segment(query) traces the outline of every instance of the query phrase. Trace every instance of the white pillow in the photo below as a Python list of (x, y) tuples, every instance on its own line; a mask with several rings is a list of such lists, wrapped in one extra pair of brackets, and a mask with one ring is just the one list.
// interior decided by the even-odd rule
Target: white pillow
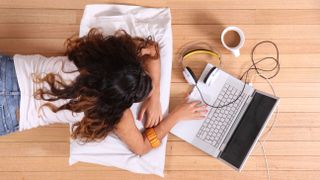
[[(112, 34), (119, 29), (125, 29), (131, 36), (147, 37), (150, 35), (159, 43), (161, 64), (161, 80), (160, 84), (161, 96), (161, 102), (163, 113), (167, 115), (169, 103), (172, 60), (172, 41), (171, 18), (170, 8), (146, 8), (137, 6), (117, 5), (87, 5), (82, 18), (80, 29), (80, 36), (85, 35), (91, 28), (96, 27), (100, 28), (107, 34)], [(163, 176), (163, 172), (164, 168), (167, 137), (164, 138), (160, 147), (153, 150), (143, 156), (139, 156), (131, 152), (124, 143), (113, 134), (111, 134), (104, 140), (97, 143), (88, 143), (84, 144), (80, 142), (71, 140), (70, 149), (70, 165), (79, 161), (99, 164), (107, 166), (113, 166), (138, 173), (153, 174)], [(136, 120), (139, 104), (134, 104), (131, 108)], [(140, 121), (135, 120), (137, 127), (141, 130), (143, 127)]]

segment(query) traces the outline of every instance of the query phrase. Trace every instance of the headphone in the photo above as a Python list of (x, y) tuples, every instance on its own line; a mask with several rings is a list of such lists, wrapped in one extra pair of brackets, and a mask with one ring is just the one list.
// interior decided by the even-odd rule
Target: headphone
[[(185, 66), (183, 62), (189, 57), (196, 54), (207, 54), (211, 56), (211, 57), (218, 58), (218, 59), (221, 65), (221, 56), (217, 53), (211, 50), (205, 49), (196, 49), (189, 51), (182, 55), (181, 63), (183, 68), (183, 72), (182, 70), (183, 75), (187, 82), (191, 85), (196, 85), (198, 80), (195, 75), (191, 68), (187, 66)], [(213, 66), (209, 71), (206, 76), (205, 75), (204, 82), (205, 84), (209, 84), (213, 76), (211, 76), (214, 71), (217, 68)]]

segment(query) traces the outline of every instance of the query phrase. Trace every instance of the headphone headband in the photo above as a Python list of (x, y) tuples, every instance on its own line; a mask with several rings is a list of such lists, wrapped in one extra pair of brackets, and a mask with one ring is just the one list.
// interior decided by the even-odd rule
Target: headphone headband
[(185, 59), (195, 54), (208, 54), (214, 57), (219, 58), (221, 57), (216, 53), (210, 50), (204, 49), (194, 49), (196, 50), (192, 50), (183, 55), (184, 60)]
[(215, 58), (218, 58), (219, 60), (220, 65), (221, 63), (221, 59), (219, 58), (221, 58), (219, 54), (211, 50), (205, 49), (196, 49), (192, 50), (182, 55), (182, 57), (181, 62), (183, 67), (185, 67), (183, 61), (193, 55), (198, 54), (207, 54)]

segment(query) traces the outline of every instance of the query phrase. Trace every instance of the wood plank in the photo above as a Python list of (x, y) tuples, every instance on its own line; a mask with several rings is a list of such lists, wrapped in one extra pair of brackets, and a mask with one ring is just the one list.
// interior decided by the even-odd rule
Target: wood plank
[[(320, 83), (273, 83), (272, 86), (276, 93), (276, 95), (282, 98), (286, 98), (299, 97), (303, 98), (310, 97), (320, 97)], [(186, 95), (192, 91), (192, 86), (191, 86), (187, 83), (173, 83), (172, 82), (171, 87), (170, 97), (186, 97)], [(271, 87), (266, 83), (253, 83), (253, 86), (257, 89), (262, 91), (271, 93), (272, 95)], [(290, 88), (290, 91), (288, 91), (288, 88)]]
[[(207, 156), (167, 156), (165, 169), (170, 170), (228, 170), (235, 171), (220, 161), (211, 157)], [(318, 156), (267, 156), (270, 171), (271, 170), (306, 170), (304, 171), (313, 170), (317, 170), (319, 166)], [(265, 162), (263, 156), (250, 156), (243, 170), (265, 170)]]
[(69, 130), (67, 127), (61, 128), (41, 127), (37, 128), (36, 128), (20, 132), (13, 133), (5, 136), (1, 136), (0, 138), (0, 142), (69, 142), (70, 136)]
[(214, 1), (210, 0), (204, 0), (200, 2), (196, 0), (192, 0), (187, 3), (183, 0), (168, 0), (168, 6), (174, 9), (319, 9), (320, 5), (319, 1), (313, 0), (304, 1), (294, 0), (289, 2), (284, 0), (259, 1), (251, 0), (242, 1), (240, 0), (236, 0), (231, 3), (229, 1), (217, 0)]
[(79, 25), (75, 25), (55, 24), (0, 24), (0, 38), (9, 38), (7, 39), (14, 38), (30, 39), (34, 38), (37, 39), (46, 38), (51, 39), (68, 38), (72, 36), (73, 35), (78, 36), (79, 30)]
[[(151, 180), (160, 180), (164, 178), (158, 177), (154, 175), (148, 175), (136, 174), (125, 171), (71, 171), (69, 172), (0, 172), (0, 176), (4, 178), (15, 180), (21, 179), (28, 180), (42, 180), (44, 179), (49, 180), (53, 180), (57, 179), (61, 180), (80, 179), (78, 180), (85, 179), (103, 180), (110, 179), (128, 179)], [(199, 179), (201, 173), (204, 177), (217, 177), (225, 179), (230, 177), (238, 179), (251, 178), (256, 178), (262, 176), (263, 178), (263, 172), (249, 172), (239, 173), (231, 173), (226, 176), (222, 176), (223, 172), (214, 172), (216, 171), (211, 172), (187, 171), (166, 171), (165, 174), (165, 179)], [(182, 174), (185, 172), (187, 174)]]
[(128, 0), (124, 0), (119, 3), (118, 1), (112, 0), (96, 0), (92, 1), (82, 0), (70, 0), (66, 1), (60, 0), (53, 1), (31, 0), (30, 1), (18, 0), (13, 1), (9, 0), (4, 0), (0, 1), (0, 8), (13, 8), (11, 9), (20, 8), (32, 8), (53, 9), (82, 9), (88, 4), (99, 4), (104, 3), (119, 4), (134, 5), (158, 7), (163, 7), (167, 5), (167, 1), (165, 0), (159, 1), (153, 2), (155, 1), (144, 1)]
[(44, 156), (57, 157), (55, 156), (62, 157), (69, 157), (70, 152), (69, 148), (70, 146), (69, 142), (54, 142), (50, 141), (37, 143), (38, 142), (34, 142), (30, 141), (32, 142), (19, 143), (15, 142), (10, 142), (0, 143), (0, 153), (1, 151), (0, 157), (3, 156), (8, 156), (6, 157), (13, 156), (24, 156), (33, 157), (35, 156), (40, 157)]
[(22, 8), (18, 9), (0, 9), (0, 24), (54, 24), (79, 24), (82, 14), (83, 10), (72, 10), (50, 9), (27, 9)]
[(302, 112), (300, 113), (307, 112), (319, 112), (320, 110), (320, 98), (282, 98), (280, 103), (279, 106), (279, 111), (282, 112)]
[(66, 39), (0, 39), (0, 46), (1, 52), (2, 54), (11, 55), (19, 53), (20, 54), (40, 54), (45, 55), (50, 54), (54, 54), (59, 55), (57, 54), (63, 55), (65, 50), (64, 44), (65, 40)]
[[(320, 25), (320, 12), (317, 10), (308, 9), (304, 10), (296, 10), (298, 9), (291, 10), (283, 9), (279, 10), (275, 9), (257, 10), (236, 9), (232, 10), (217, 9), (213, 11), (204, 9), (171, 9), (172, 17), (172, 25), (220, 25), (222, 21), (224, 24), (253, 25), (267, 25), (265, 24), (274, 25)], [(29, 9), (21, 8), (19, 9), (0, 9), (0, 23), (10, 23), (33, 24), (79, 24), (81, 19), (83, 10), (77, 10), (67, 9), (63, 10), (59, 9)], [(195, 18), (200, 17), (202, 18)]]
[[(54, 157), (69, 157), (70, 150), (69, 149), (69, 142), (43, 142), (39, 143), (33, 142), (23, 142), (25, 143), (14, 142), (10, 143), (6, 142), (7, 143), (0, 143), (0, 157), (39, 157), (47, 156)], [(297, 155), (301, 156), (305, 155), (312, 156), (319, 156), (320, 154), (319, 150), (320, 142), (316, 141), (265, 141), (264, 144), (266, 155), (281, 156), (297, 156)], [(171, 156), (192, 156), (196, 155), (201, 156), (206, 156), (207, 154), (187, 143), (182, 141), (169, 141), (167, 144), (166, 155)], [(258, 143), (252, 153), (252, 155), (263, 155), (263, 152), (259, 143)]]
[[(186, 4), (186, 1), (182, 0), (176, 0), (150, 1), (144, 1), (126, 0), (121, 2), (121, 4), (138, 5), (144, 6), (161, 7), (165, 7), (167, 6), (173, 9), (319, 9), (319, 1), (315, 0), (311, 0), (305, 1), (294, 0), (289, 2), (284, 0), (274, 0), (266, 2), (262, 1), (247, 0), (247, 1), (236, 0), (231, 3), (227, 1), (219, 0), (211, 1), (213, 0), (204, 0), (200, 2), (196, 0), (189, 0)], [(99, 3), (120, 3), (113, 0), (94, 0), (96, 1), (74, 0), (64, 1), (60, 0), (54, 1), (47, 1), (35, 0), (29, 1), (17, 0), (13, 1), (7, 0), (2, 0), (0, 3), (0, 8), (31, 8), (60, 9), (83, 9), (86, 4)]]
[[(51, 172), (58, 171), (75, 171), (98, 170), (110, 171), (121, 170), (113, 167), (107, 167), (99, 165), (84, 163), (78, 163), (72, 166), (68, 165), (68, 157), (2, 157), (2, 160), (7, 163), (0, 170), (1, 172), (24, 171), (47, 171)], [(166, 156), (166, 161), (165, 170), (208, 170), (210, 171), (215, 170), (222, 170), (235, 171), (225, 164), (218, 160), (209, 156)], [(303, 170), (308, 171), (319, 170), (320, 166), (320, 156), (268, 156), (269, 170)], [(244, 168), (245, 171), (265, 170), (265, 163), (264, 156), (250, 156)]]
[[(55, 179), (64, 180), (68, 180), (72, 179), (83, 180), (92, 179), (96, 180), (117, 179), (128, 179), (151, 180), (164, 180), (162, 179), (179, 180), (183, 179), (190, 180), (205, 180), (209, 178), (223, 180), (228, 180), (232, 179), (237, 180), (249, 180), (267, 179), (266, 172), (262, 170), (260, 171), (243, 171), (240, 173), (236, 171), (177, 171), (165, 170), (165, 178), (160, 177), (153, 175), (147, 175), (131, 173), (127, 171), (103, 171), (99, 170), (97, 171), (80, 171), (58, 172), (0, 172), (0, 176), (5, 179), (20, 180), (22, 179), (27, 180), (57, 180)], [(271, 179), (281, 179), (310, 180), (317, 180), (320, 175), (320, 171), (270, 171)]]
[(302, 127), (300, 128), (307, 127), (311, 128), (316, 127), (320, 127), (320, 123), (319, 118), (320, 120), (320, 114), (318, 113), (285, 113), (281, 112), (278, 114), (278, 118), (279, 120), (273, 125), (276, 127)]
[(302, 24), (300, 25), (307, 24), (319, 24), (320, 22), (320, 12), (317, 10), (305, 9), (307, 10), (299, 10), (295, 9), (289, 10), (285, 8), (286, 9), (276, 10), (256, 10), (256, 14), (255, 15), (256, 19), (255, 23), (258, 24), (291, 24), (289, 25), (296, 24)]
[[(171, 10), (172, 16), (172, 24), (177, 25), (177, 24), (182, 25), (199, 25), (212, 24), (216, 24), (220, 25), (221, 23), (222, 22), (226, 24), (255, 24), (256, 17), (255, 16), (255, 10), (249, 10), (245, 9), (237, 10), (239, 9), (231, 10), (223, 10), (219, 9), (212, 11), (213, 10), (200, 9), (194, 10), (196, 9), (173, 9)], [(202, 18), (197, 18), (200, 17)]]
[[(241, 9), (218, 9), (214, 10), (206, 9), (172, 9), (172, 24), (181, 24), (188, 25), (186, 24), (195, 25), (209, 25), (217, 24), (215, 25), (226, 24), (236, 24), (240, 25), (244, 24), (249, 25), (249, 24), (258, 25), (266, 24), (271, 25), (303, 25), (320, 24), (320, 12), (317, 10), (308, 9), (302, 10), (295, 9), (291, 10), (285, 9), (277, 10), (279, 9), (259, 9), (255, 10)], [(200, 16), (202, 18), (196, 18)]]

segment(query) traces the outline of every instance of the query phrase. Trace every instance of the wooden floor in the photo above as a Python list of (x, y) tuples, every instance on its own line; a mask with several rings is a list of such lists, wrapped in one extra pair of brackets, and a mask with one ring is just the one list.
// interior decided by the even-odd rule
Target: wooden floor
[[(244, 1), (206, 0), (202, 1), (168, 0), (153, 1), (135, 0), (127, 0), (120, 3), (148, 6), (153, 7), (171, 7), (173, 22), (174, 54), (184, 44), (191, 41), (202, 40), (210, 43), (222, 52), (224, 56), (224, 69), (228, 72), (237, 76), (249, 65), (250, 58), (249, 54), (254, 44), (261, 40), (271, 40), (278, 44), (280, 50), (281, 72), (272, 82), (281, 101), (279, 107), (279, 117), (272, 132), (264, 143), (270, 169), (271, 179), (319, 179), (320, 175), (320, 0), (278, 0), (260, 1), (248, 0)], [(83, 163), (79, 163), (73, 166), (68, 166), (69, 148), (69, 135), (67, 125), (53, 125), (0, 138), (0, 179), (10, 180), (15, 179), (45, 180), (50, 179), (147, 179), (162, 179), (153, 175), (143, 175), (135, 174), (115, 168)], [(80, 19), (85, 4), (100, 2), (116, 2), (99, 0), (59, 0), (51, 1), (37, 0), (0, 0), (0, 53), (11, 55), (17, 53), (27, 54), (38, 53), (46, 55), (57, 55), (62, 54), (64, 50), (63, 43), (66, 38), (78, 32)], [(244, 169), (241, 173), (236, 172), (218, 161), (210, 157), (174, 136), (170, 134), (168, 143), (165, 170), (165, 179), (231, 179), (236, 180), (267, 179), (263, 154), (260, 145), (256, 146)], [(236, 25), (243, 29), (246, 36), (246, 41), (240, 57), (236, 59), (220, 46), (219, 37), (222, 29), (229, 25)], [(178, 103), (189, 88), (182, 77), (180, 66), (174, 58), (171, 88), (171, 107)], [(254, 85), (259, 89), (271, 92), (267, 84), (262, 79), (256, 79)], [(260, 54), (271, 52), (266, 47)], [(198, 72), (201, 67), (197, 65)]]

